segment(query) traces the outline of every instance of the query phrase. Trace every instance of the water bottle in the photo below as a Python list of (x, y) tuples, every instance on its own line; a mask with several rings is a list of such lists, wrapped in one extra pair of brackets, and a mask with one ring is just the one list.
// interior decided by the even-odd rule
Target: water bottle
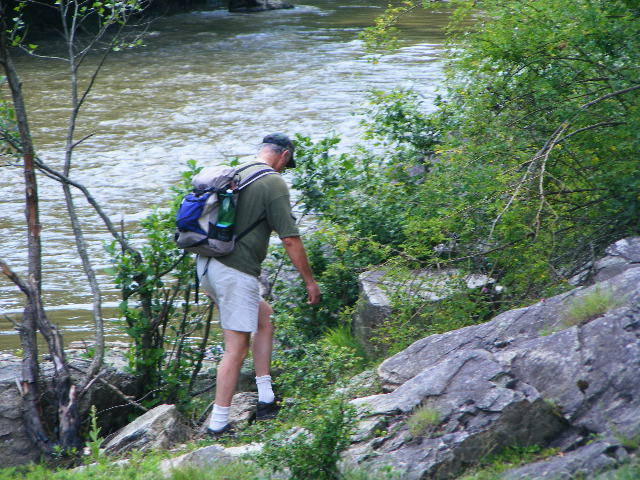
[(215, 229), (216, 239), (223, 241), (229, 241), (232, 239), (233, 235), (235, 216), (235, 207), (233, 203), (233, 191), (229, 188), (226, 192), (218, 194), (220, 205), (218, 211), (218, 217)]

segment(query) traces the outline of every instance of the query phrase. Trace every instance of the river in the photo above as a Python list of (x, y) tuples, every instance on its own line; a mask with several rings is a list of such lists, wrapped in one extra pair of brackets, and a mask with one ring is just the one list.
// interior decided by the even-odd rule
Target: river
[[(367, 60), (356, 34), (384, 10), (387, 0), (346, 0), (339, 2), (312, 0), (293, 9), (251, 14), (233, 14), (222, 10), (196, 11), (154, 21), (142, 47), (111, 55), (80, 118), (78, 138), (93, 133), (76, 151), (72, 178), (87, 185), (112, 218), (135, 236), (137, 222), (170, 197), (169, 188), (176, 182), (187, 160), (192, 159), (203, 165), (223, 162), (228, 158), (253, 154), (262, 135), (274, 131), (304, 134), (316, 140), (334, 132), (344, 137), (344, 146), (354, 143), (360, 130), (358, 113), (371, 89), (415, 88), (429, 105), (442, 76), (443, 28), (450, 14), (445, 7), (409, 17), (402, 22), (401, 48), (375, 64)], [(49, 316), (59, 325), (66, 341), (91, 338), (90, 295), (71, 236), (60, 185), (39, 176), (41, 220), (43, 227), (44, 302)], [(63, 140), (68, 116), (68, 79), (64, 63), (22, 56), (15, 60), (25, 88), (32, 129), (39, 156), (52, 166), (61, 169)], [(3, 164), (0, 170), (0, 256), (22, 275), (26, 270), (26, 240), (21, 169)], [(81, 216), (105, 297), (107, 338), (113, 340), (122, 337), (122, 323), (117, 317), (118, 293), (104, 269), (110, 265), (103, 245), (110, 238), (91, 209), (83, 206)], [(6, 316), (20, 317), (24, 300), (15, 286), (2, 276), (0, 280), (0, 351), (17, 348), (19, 339)], [(50, 41), (40, 50), (53, 53), (63, 46)]]

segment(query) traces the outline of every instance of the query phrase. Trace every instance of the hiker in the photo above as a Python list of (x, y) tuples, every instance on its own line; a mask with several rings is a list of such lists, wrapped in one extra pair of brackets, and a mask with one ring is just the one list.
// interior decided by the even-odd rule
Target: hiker
[[(217, 304), (224, 341), (224, 354), (217, 370), (215, 401), (207, 432), (216, 436), (231, 429), (228, 420), (230, 404), (236, 387), (241, 367), (250, 347), (250, 338), (253, 333), (252, 349), (258, 393), (256, 419), (260, 420), (273, 417), (278, 409), (271, 382), (270, 370), (273, 336), (273, 327), (269, 319), (273, 312), (269, 304), (260, 297), (258, 280), (262, 262), (266, 256), (271, 231), (275, 231), (279, 236), (289, 257), (304, 281), (308, 294), (308, 303), (313, 305), (320, 302), (320, 290), (313, 276), (300, 235), (291, 211), (288, 187), (280, 175), (272, 174), (260, 177), (240, 192), (236, 213), (236, 232), (248, 231), (236, 245), (231, 254), (215, 258), (198, 255), (197, 272), (204, 290)], [(268, 166), (278, 173), (295, 166), (293, 143), (285, 134), (277, 133), (264, 137), (255, 160), (255, 164), (241, 171), (241, 180)]]

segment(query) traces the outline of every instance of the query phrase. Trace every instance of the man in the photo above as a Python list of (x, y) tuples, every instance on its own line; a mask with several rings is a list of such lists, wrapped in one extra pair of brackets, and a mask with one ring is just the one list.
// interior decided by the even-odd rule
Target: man
[[(253, 333), (252, 349), (258, 392), (257, 419), (270, 418), (275, 414), (277, 406), (271, 383), (270, 370), (273, 336), (273, 329), (270, 319), (273, 309), (259, 296), (259, 284), (260, 266), (266, 255), (271, 232), (275, 231), (279, 236), (289, 257), (305, 282), (309, 304), (317, 304), (320, 300), (320, 290), (314, 279), (291, 209), (288, 187), (280, 175), (270, 174), (260, 178), (243, 189), (240, 194), (236, 211), (235, 232), (243, 232), (258, 220), (264, 219), (240, 240), (231, 254), (219, 258), (198, 257), (197, 265), (203, 288), (214, 300), (218, 306), (224, 341), (224, 354), (217, 371), (215, 401), (207, 432), (216, 436), (230, 429), (228, 421), (230, 403), (236, 387), (241, 366), (250, 348), (250, 338)], [(264, 137), (255, 162), (259, 163), (240, 172), (241, 179), (269, 166), (278, 173), (295, 166), (293, 143), (285, 134), (277, 133)]]

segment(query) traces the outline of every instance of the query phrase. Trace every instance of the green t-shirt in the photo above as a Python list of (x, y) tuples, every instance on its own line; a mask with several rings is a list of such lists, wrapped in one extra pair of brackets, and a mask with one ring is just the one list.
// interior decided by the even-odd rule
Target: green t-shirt
[[(236, 211), (236, 220), (234, 230), (236, 235), (241, 233), (261, 217), (266, 217), (266, 221), (262, 221), (239, 241), (231, 254), (216, 259), (227, 266), (257, 277), (260, 275), (261, 265), (266, 256), (271, 232), (275, 231), (281, 238), (299, 236), (299, 231), (292, 214), (288, 187), (282, 177), (278, 174), (270, 174), (258, 179), (242, 190), (239, 195)], [(251, 174), (268, 167), (265, 163), (248, 168), (240, 173), (241, 179), (248, 178)], [(257, 161), (244, 163), (255, 163)]]

